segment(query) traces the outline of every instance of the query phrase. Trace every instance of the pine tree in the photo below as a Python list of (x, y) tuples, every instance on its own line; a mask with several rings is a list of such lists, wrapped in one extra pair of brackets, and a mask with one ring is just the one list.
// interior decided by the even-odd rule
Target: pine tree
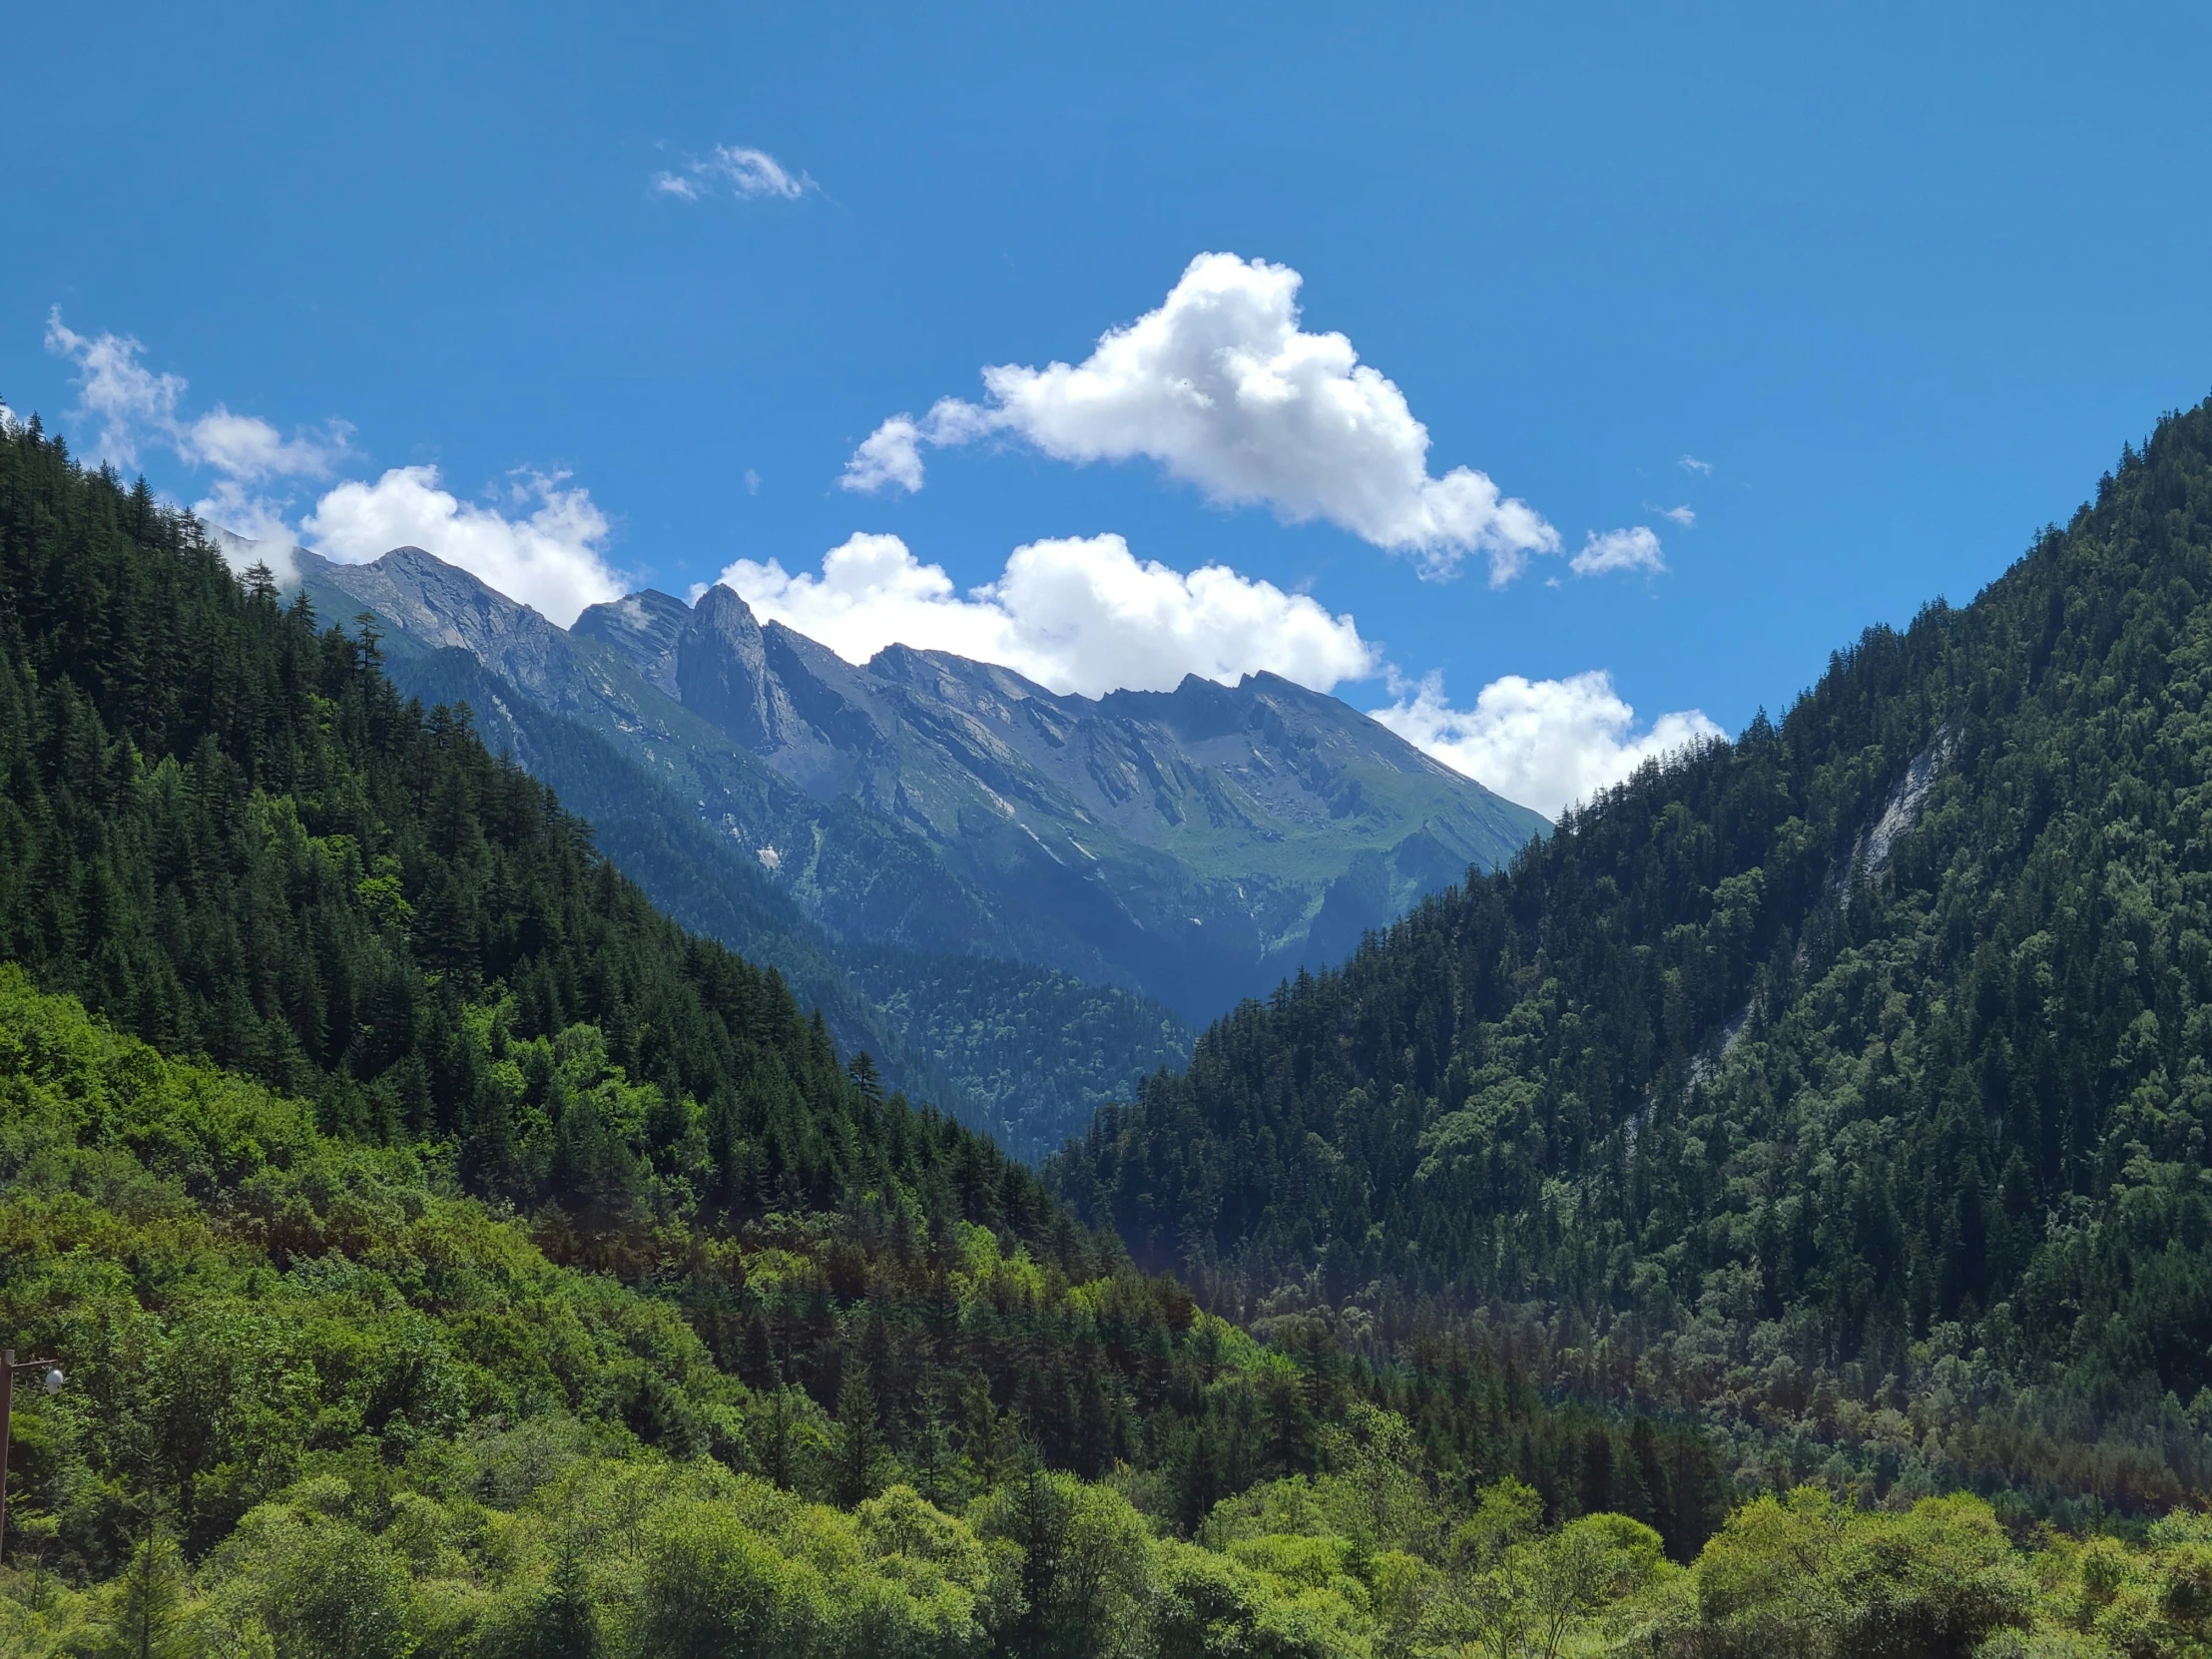
[(880, 1466), (885, 1452), (875, 1398), (862, 1366), (848, 1369), (838, 1394), (835, 1417), (835, 1435), (831, 1486), (838, 1504), (848, 1507), (873, 1495), (880, 1487)]
[(199, 1649), (191, 1582), (175, 1540), (158, 1531), (141, 1542), (114, 1588), (108, 1635), (103, 1651), (107, 1659), (193, 1659)]
[(602, 1649), (597, 1603), (589, 1582), (584, 1555), (573, 1537), (564, 1536), (556, 1547), (552, 1567), (542, 1590), (518, 1621), (506, 1644), (498, 1649), (499, 1659), (598, 1659)]

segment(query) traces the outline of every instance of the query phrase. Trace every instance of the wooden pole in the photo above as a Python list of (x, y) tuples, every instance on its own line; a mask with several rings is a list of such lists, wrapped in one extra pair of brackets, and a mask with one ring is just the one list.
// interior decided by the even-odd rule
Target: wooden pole
[[(8, 1464), (11, 1446), (12, 1401), (15, 1372), (20, 1369), (33, 1370), (52, 1363), (44, 1360), (18, 1361), (15, 1349), (0, 1349), (0, 1560), (4, 1560)], [(52, 1392), (62, 1384), (57, 1374), (48, 1380), (48, 1391)]]
[(6, 1490), (10, 1443), (13, 1383), (16, 1361), (14, 1349), (0, 1350), (0, 1564), (4, 1564), (4, 1549), (6, 1514)]

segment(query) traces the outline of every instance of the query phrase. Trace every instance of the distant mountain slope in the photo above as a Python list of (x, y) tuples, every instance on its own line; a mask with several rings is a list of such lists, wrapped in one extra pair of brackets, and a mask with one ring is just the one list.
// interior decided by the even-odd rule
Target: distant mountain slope
[(2166, 419), (2084, 508), (1963, 610), (1933, 604), (1905, 633), (1873, 629), (1782, 720), (1637, 775), (1525, 850), (1508, 872), (1430, 901), (1349, 962), (1215, 1025), (1186, 1075), (1158, 1080), (1054, 1170), (1060, 1192), (1150, 1263), (1186, 1271), (1221, 1310), (1270, 1316), (1325, 1304), (1362, 1331), (1438, 1334), (1454, 1319), (1560, 1387), (1689, 1403), (1798, 1444), (1795, 1473), (1907, 1475), (2153, 1507), (2212, 1486), (2212, 404)]
[[(781, 972), (805, 1007), (822, 1007), (841, 1045), (873, 1054), (889, 1082), (981, 1129), (1024, 1158), (1040, 1156), (1080, 1129), (1101, 1102), (1125, 1097), (1137, 1076), (1188, 1059), (1190, 1030), (1140, 994), (1013, 963), (845, 943), (827, 932), (763, 866), (753, 844), (708, 822), (677, 788), (751, 790), (787, 823), (807, 821), (818, 809), (630, 674), (525, 608), (424, 555), (411, 583), (392, 584), (390, 558), (344, 589), (327, 580), (328, 565), (304, 555), (306, 594), (325, 617), (348, 621), (364, 607), (380, 619), (379, 653), (393, 681), (428, 704), (467, 703), (489, 748), (507, 752), (592, 824), (599, 843), (670, 915)], [(984, 1031), (1068, 1063), (1010, 1069), (1001, 1057), (986, 1057), (973, 1033)], [(880, 964), (895, 957), (904, 975), (886, 1006)], [(625, 744), (650, 721), (654, 741)], [(1069, 1044), (1089, 1032), (1079, 1057)]]
[(1024, 958), (1136, 984), (1196, 1016), (1265, 990), (1304, 962), (1327, 960), (1470, 866), (1496, 867), (1544, 823), (1441, 766), (1343, 703), (1263, 673), (1231, 689), (1191, 676), (1173, 693), (1116, 692), (1100, 700), (1054, 694), (1004, 668), (894, 645), (857, 668), (780, 623), (761, 626), (737, 594), (717, 586), (687, 616), (668, 595), (643, 594), (584, 612), (574, 633), (623, 652), (643, 674), (817, 799), (850, 798), (923, 838), (969, 886), (995, 900)]
[(1086, 1127), (1098, 1106), (1131, 1097), (1144, 1075), (1188, 1062), (1194, 1033), (1163, 1005), (1122, 988), (1095, 986), (1055, 970), (1002, 960), (845, 943), (837, 955), (910, 1049), (927, 1057), (977, 1102), (977, 1116), (1007, 1149), (1025, 1158), (1042, 1159)]
[(1347, 706), (1266, 675), (1226, 688), (1192, 678), (1174, 693), (1059, 697), (1004, 669), (894, 647), (858, 668), (778, 623), (762, 627), (735, 593), (715, 587), (694, 608), (650, 591), (587, 611), (568, 633), (417, 550), (401, 549), (362, 567), (307, 562), (310, 591), (337, 594), (423, 642), (464, 648), (542, 706), (584, 722), (647, 766), (761, 861), (806, 911), (837, 937), (902, 948), (1012, 958), (1142, 990), (1195, 1017), (1209, 1014), (1351, 944), (1466, 869), (1501, 863), (1544, 822), (1441, 767)]
[(698, 819), (665, 785), (580, 722), (538, 707), (464, 651), (448, 647), (412, 655), (401, 645), (397, 679), (426, 704), (467, 705), (487, 749), (510, 755), (593, 827), (595, 842), (672, 917), (781, 973), (803, 1007), (822, 1009), (841, 1047), (870, 1052), (894, 1084), (1011, 1144), (1010, 1126), (903, 1034), (856, 982), (831, 939), (770, 880), (755, 856)]

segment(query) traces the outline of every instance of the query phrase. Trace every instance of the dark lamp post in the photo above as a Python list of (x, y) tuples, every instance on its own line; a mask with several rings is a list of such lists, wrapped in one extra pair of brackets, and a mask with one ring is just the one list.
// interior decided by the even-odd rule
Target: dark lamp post
[(47, 1370), (42, 1383), (47, 1394), (57, 1394), (66, 1382), (63, 1372), (49, 1359), (18, 1361), (14, 1349), (0, 1349), (0, 1560), (4, 1560), (4, 1547), (6, 1516), (6, 1489), (15, 1374), (19, 1371)]

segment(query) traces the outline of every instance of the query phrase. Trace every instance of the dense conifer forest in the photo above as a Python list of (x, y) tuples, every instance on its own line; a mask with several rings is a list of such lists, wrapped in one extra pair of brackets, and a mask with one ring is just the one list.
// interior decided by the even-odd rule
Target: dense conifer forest
[[(234, 1562), (259, 1575), (330, 1517), (377, 1573), (398, 1492), (459, 1493), (411, 1473), (488, 1435), (523, 1434), (533, 1470), (585, 1456), (696, 1471), (708, 1503), (737, 1475), (837, 1511), (891, 1491), (970, 1517), (1024, 1479), (1029, 1501), (1098, 1505), (1130, 1539), (1194, 1535), (1222, 1498), (1380, 1455), (1446, 1508), (1509, 1468), (1560, 1492), (1596, 1443), (1650, 1467), (1632, 1500), (1688, 1549), (1717, 1523), (1722, 1494), (1694, 1433), (1562, 1413), (1473, 1354), (1429, 1372), (1259, 1345), (1083, 1227), (988, 1141), (883, 1089), (866, 1055), (842, 1056), (778, 979), (657, 915), (542, 787), (483, 750), (464, 711), (400, 700), (363, 641), (226, 566), (199, 526), (104, 472), (86, 472), (34, 424), (0, 436), (0, 946), (11, 960), (0, 1077), (8, 1092), (0, 1311), (16, 1346), (64, 1355), (72, 1388), (21, 1413), (7, 1604), (57, 1643), (106, 1641), (140, 1571), (192, 1604), (192, 1641), (276, 1642), (279, 1653), (394, 1652), (431, 1638), (419, 1596), (385, 1648), (332, 1648), (286, 1623), (278, 1591), (231, 1616), (193, 1600)], [(1032, 1565), (959, 1640), (1034, 1652), (1049, 1598)]]
[(19, 1396), (0, 1593), (0, 1652), (325, 1659), (764, 1654), (2194, 1654), (2212, 1625), (2212, 1524), (2203, 1517), (2202, 1053), (2198, 695), (2212, 415), (2181, 416), (1976, 606), (1871, 637), (1780, 723), (1647, 773), (1575, 817), (1507, 873), (1435, 900), (1349, 963), (1239, 1011), (1039, 1177), (979, 1136), (891, 1091), (780, 979), (659, 915), (546, 789), (485, 750), (466, 710), (401, 699), (366, 640), (228, 567), (198, 525), (25, 425), (0, 441), (0, 1330), (70, 1371), (60, 1394)]
[(1159, 1077), (1056, 1166), (1058, 1188), (1088, 1220), (1117, 1229), (1144, 1265), (1181, 1272), (1207, 1307), (1260, 1327), (1292, 1311), (1390, 1349), (1464, 1331), (1558, 1394), (1642, 1400), (1704, 1415), (1749, 1465), (1772, 1460), (1785, 1477), (1975, 1489), (2046, 1512), (2153, 1514), (2212, 1483), (2212, 1222), (2204, 1159), (2212, 1117), (2212, 407), (2166, 418), (2073, 518), (1964, 609), (1932, 604), (1906, 630), (1872, 629), (1782, 718), (1643, 773), (1570, 816), (1508, 871), (1427, 903), (1347, 963), (1245, 1007), (1207, 1033), (1187, 1074)]

